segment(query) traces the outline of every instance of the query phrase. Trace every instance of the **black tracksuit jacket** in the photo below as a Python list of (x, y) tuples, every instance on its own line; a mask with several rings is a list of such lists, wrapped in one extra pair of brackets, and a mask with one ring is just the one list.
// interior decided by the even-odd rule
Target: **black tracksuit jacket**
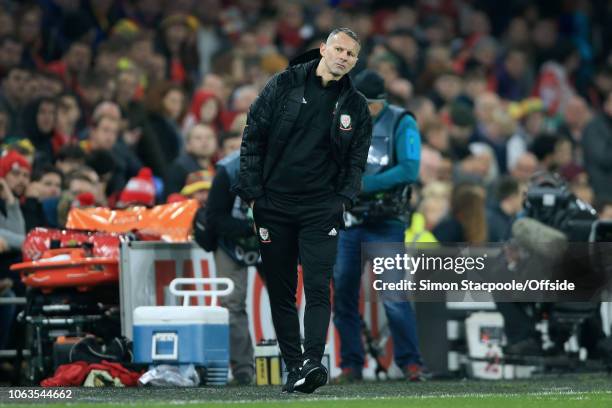
[[(237, 194), (248, 203), (264, 194), (266, 184), (290, 137), (301, 108), (308, 72), (320, 62), (319, 49), (310, 51), (295, 59), (286, 70), (275, 75), (267, 84), (250, 108), (241, 146), (240, 169), (238, 182), (234, 187)], [(341, 88), (330, 131), (332, 155), (338, 166), (339, 172), (334, 188), (337, 194), (343, 198), (347, 206), (351, 206), (360, 192), (361, 179), (365, 166), (371, 139), (372, 123), (365, 98), (355, 88), (347, 74), (341, 80)], [(341, 115), (349, 115), (351, 119), (349, 129), (341, 124)]]

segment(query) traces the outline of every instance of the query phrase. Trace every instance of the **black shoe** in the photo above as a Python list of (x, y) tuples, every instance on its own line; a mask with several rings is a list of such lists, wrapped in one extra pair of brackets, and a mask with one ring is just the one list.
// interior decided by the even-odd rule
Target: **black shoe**
[(328, 374), (327, 370), (320, 362), (316, 362), (309, 359), (304, 362), (304, 363), (300, 371), (300, 376), (299, 380), (295, 382), (293, 389), (303, 393), (312, 393), (318, 388), (326, 384), (328, 379)]
[(301, 371), (299, 367), (297, 367), (290, 370), (287, 377), (286, 383), (283, 385), (282, 390), (283, 393), (293, 393), (294, 391), (294, 386), (296, 382), (300, 379), (300, 373)]
[(535, 356), (541, 356), (543, 353), (542, 347), (536, 339), (530, 337), (521, 341), (507, 345), (503, 350), (505, 355)]

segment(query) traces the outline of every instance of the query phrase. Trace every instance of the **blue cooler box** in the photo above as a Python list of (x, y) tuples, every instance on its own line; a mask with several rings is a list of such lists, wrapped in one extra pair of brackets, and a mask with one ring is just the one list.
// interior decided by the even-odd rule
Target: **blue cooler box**
[(229, 313), (227, 309), (215, 306), (142, 306), (135, 309), (133, 315), (133, 328), (134, 362), (145, 364), (172, 364), (185, 365), (192, 364), (206, 369), (205, 383), (213, 385), (223, 385), (227, 383), (229, 364)]

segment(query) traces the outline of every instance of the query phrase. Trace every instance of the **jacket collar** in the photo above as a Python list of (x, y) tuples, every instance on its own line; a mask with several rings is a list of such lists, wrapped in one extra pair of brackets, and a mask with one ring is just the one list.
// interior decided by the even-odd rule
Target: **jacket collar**
[(306, 52), (295, 57), (289, 62), (289, 66), (292, 66), (316, 60), (320, 60), (321, 58), (320, 53), (318, 48), (314, 48)]

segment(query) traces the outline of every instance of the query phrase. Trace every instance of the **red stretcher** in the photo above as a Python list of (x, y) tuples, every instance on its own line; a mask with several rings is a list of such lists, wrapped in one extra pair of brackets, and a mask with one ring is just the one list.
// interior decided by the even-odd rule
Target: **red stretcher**
[(11, 270), (20, 272), (22, 281), (26, 286), (40, 289), (44, 293), (59, 287), (74, 287), (80, 291), (88, 291), (91, 287), (103, 284), (117, 283), (119, 278), (118, 259), (114, 258), (88, 256), (88, 251), (84, 248), (59, 248), (45, 251), (39, 260), (12, 264)]
[(27, 235), (22, 248), (23, 261), (12, 265), (11, 270), (19, 273), (26, 288), (26, 304), (17, 321), (22, 322), (29, 356), (24, 359), (24, 378), (26, 383), (34, 385), (54, 372), (57, 364), (55, 350), (61, 350), (56, 341), (59, 335), (79, 338), (89, 334), (105, 338), (105, 336), (115, 337), (120, 335), (119, 294), (119, 263), (120, 243), (131, 238), (124, 234), (80, 230), (36, 228)]
[(118, 284), (119, 278), (119, 247), (124, 235), (78, 230), (61, 230), (41, 228), (36, 228), (28, 234), (22, 248), (24, 262), (11, 265), (11, 270), (20, 273), (22, 282), (28, 287), (40, 289), (44, 293), (48, 293), (57, 288), (74, 288), (82, 292), (103, 284)]

